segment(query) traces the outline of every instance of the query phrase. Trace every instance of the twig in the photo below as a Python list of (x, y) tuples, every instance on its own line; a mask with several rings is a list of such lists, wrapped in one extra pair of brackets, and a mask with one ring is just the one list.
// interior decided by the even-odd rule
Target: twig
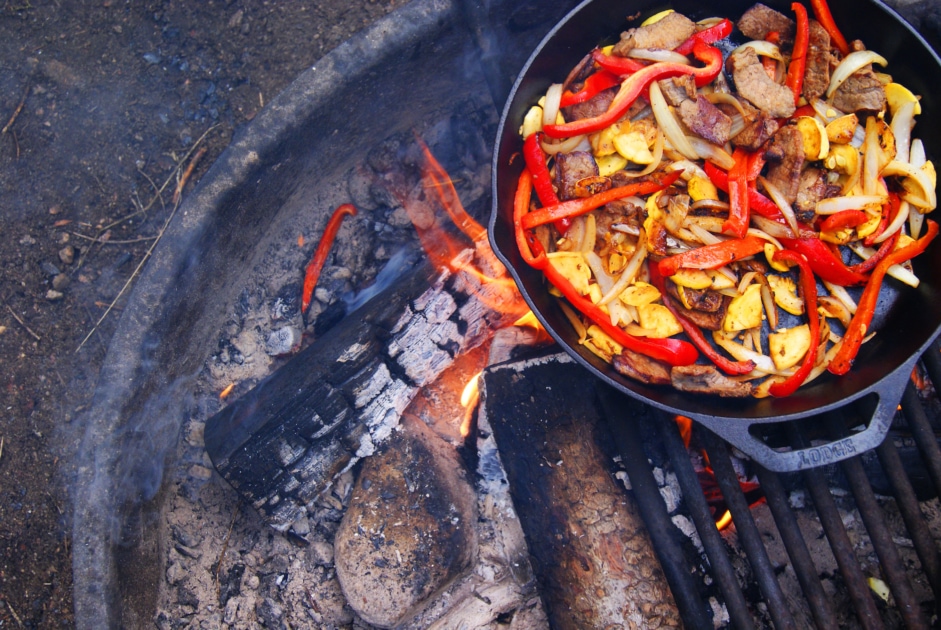
[(41, 341), (41, 337), (32, 330), (30, 328), (14, 311), (9, 305), (6, 305), (8, 310), (13, 318), (37, 341)]
[(237, 517), (240, 513), (242, 502), (240, 500), (234, 512), (219, 555), (215, 568), (214, 577), (217, 589), (217, 598), (221, 598), (221, 584), (219, 578), (223, 561), (227, 550)]
[(114, 239), (103, 240), (99, 237), (95, 237), (76, 232), (69, 233), (77, 237), (91, 241), (102, 245), (113, 244), (131, 244), (153, 240), (157, 238), (156, 236), (141, 237), (134, 239), (126, 239), (122, 240)]
[(0, 436), (0, 459), (2, 459), (3, 449), (5, 436)]
[(22, 97), (6, 125), (0, 131), (0, 135), (6, 134), (10, 129), (23, 109), (30, 89), (30, 82), (28, 81)]
[(183, 189), (191, 176), (197, 163), (205, 154), (207, 150), (206, 147), (201, 147), (190, 161), (186, 169), (182, 174), (179, 179), (171, 202), (175, 205), (179, 202)]
[(20, 627), (25, 627), (22, 621), (8, 600), (5, 600), (8, 608), (19, 626)]

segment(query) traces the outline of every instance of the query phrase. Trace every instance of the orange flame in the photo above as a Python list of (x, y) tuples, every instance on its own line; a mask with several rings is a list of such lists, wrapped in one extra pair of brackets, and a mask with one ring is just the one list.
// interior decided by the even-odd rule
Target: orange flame
[(724, 514), (716, 521), (716, 526), (719, 531), (721, 531), (727, 527), (732, 521), (732, 515), (730, 511), (726, 510)]
[(462, 438), (466, 438), (469, 434), (473, 418), (473, 412), (479, 401), (479, 378), (483, 372), (478, 372), (468, 380), (461, 394), (460, 403), (464, 407), (465, 411), (460, 429), (460, 434)]
[(692, 419), (678, 414), (675, 418), (678, 428), (684, 444), (688, 449), (691, 441), (693, 423)]

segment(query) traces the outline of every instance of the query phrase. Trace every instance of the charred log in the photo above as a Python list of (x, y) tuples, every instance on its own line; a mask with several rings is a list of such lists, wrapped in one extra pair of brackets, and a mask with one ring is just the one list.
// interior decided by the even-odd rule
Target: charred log
[[(434, 380), (460, 354), (483, 343), (498, 328), (518, 317), (518, 294), (498, 283), (482, 284), (476, 273), (439, 271), (424, 262), (304, 350), (242, 397), (208, 420), (205, 431), (206, 448), (217, 470), (275, 529), (285, 532), (337, 475), (374, 451), (398, 424), (400, 416), (419, 388)], [(493, 265), (488, 247), (464, 251), (457, 262), (474, 262), (478, 268)], [(487, 304), (498, 304), (504, 312), (495, 311)]]
[(505, 467), (513, 500), (527, 539), (537, 580), (552, 628), (678, 627), (679, 615), (634, 500), (613, 480), (609, 448), (612, 442), (595, 395), (594, 379), (561, 354), (545, 358), (488, 368), (483, 377), (482, 410), (490, 424)]

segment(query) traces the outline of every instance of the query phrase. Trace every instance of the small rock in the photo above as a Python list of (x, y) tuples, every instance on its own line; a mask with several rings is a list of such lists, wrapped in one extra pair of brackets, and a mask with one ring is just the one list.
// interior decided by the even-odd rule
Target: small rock
[(68, 275), (63, 273), (59, 273), (53, 277), (52, 284), (52, 288), (58, 291), (62, 291), (67, 288), (71, 284), (71, 279)]
[(195, 479), (206, 480), (210, 479), (213, 473), (211, 469), (204, 466), (198, 464), (194, 464), (188, 469), (189, 476)]
[(75, 248), (71, 245), (67, 245), (59, 250), (58, 255), (60, 261), (64, 264), (69, 265), (73, 263), (75, 258)]
[(289, 354), (300, 344), (301, 338), (301, 331), (292, 326), (285, 326), (270, 333), (266, 340), (265, 351), (270, 356), (279, 356)]
[(142, 58), (149, 64), (154, 65), (160, 63), (160, 56), (154, 53), (145, 53)]
[(308, 560), (316, 566), (331, 566), (334, 562), (334, 546), (325, 541), (312, 541), (308, 549)]
[(20, 239), (19, 242), (20, 245), (29, 246), (36, 244), (36, 239), (29, 235), (26, 235)]
[(44, 261), (39, 265), (43, 272), (49, 276), (55, 276), (61, 273), (60, 269), (50, 262)]
[(201, 448), (201, 447), (205, 446), (204, 429), (205, 431), (205, 422), (198, 421), (194, 421), (189, 424), (186, 440), (192, 446)]
[(52, 301), (59, 301), (64, 298), (64, 294), (62, 292), (55, 290), (51, 289), (46, 292), (45, 296), (47, 300)]
[(267, 629), (282, 628), (281, 620), (283, 616), (283, 610), (280, 605), (270, 598), (265, 598), (263, 602), (259, 604), (256, 610), (259, 619)]
[(436, 595), (471, 568), (477, 549), (476, 528), (476, 496), (457, 453), (421, 421), (405, 416), (403, 420), (403, 429), (386, 442), (382, 451), (366, 460), (345, 515), (335, 538), (335, 564), (337, 577), (351, 607), (367, 622), (380, 627), (396, 627), (413, 617)]

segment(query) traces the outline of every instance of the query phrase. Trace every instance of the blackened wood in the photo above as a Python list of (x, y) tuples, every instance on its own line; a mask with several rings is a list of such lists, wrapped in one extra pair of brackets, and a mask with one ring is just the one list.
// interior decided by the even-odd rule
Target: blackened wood
[(680, 625), (679, 614), (634, 501), (613, 477), (611, 439), (594, 393), (595, 379), (563, 354), (546, 358), (494, 366), (484, 372), (481, 411), (489, 421), (507, 473), (512, 499), (524, 530), (540, 590), (552, 628), (673, 627)]
[[(522, 302), (512, 286), (481, 283), (472, 272), (436, 270), (425, 261), (305, 349), (242, 397), (209, 419), (205, 430), (206, 448), (217, 470), (276, 529), (284, 532), (331, 483), (334, 478), (360, 458), (370, 455), (397, 425), (402, 413), (419, 388), (434, 380), (459, 355), (489, 339), (493, 331), (518, 317)], [(464, 250), (454, 262), (486, 267), (492, 263), (488, 247)]]
[(648, 530), (656, 553), (687, 630), (705, 629), (712, 630), (714, 626), (711, 608), (701, 596), (696, 575), (679, 542), (685, 535), (680, 532), (669, 516), (666, 505), (658, 487), (644, 447), (639, 420), (655, 412), (650, 408), (611, 388), (598, 384), (597, 391), (611, 432), (630, 481), (631, 493), (635, 499)]

